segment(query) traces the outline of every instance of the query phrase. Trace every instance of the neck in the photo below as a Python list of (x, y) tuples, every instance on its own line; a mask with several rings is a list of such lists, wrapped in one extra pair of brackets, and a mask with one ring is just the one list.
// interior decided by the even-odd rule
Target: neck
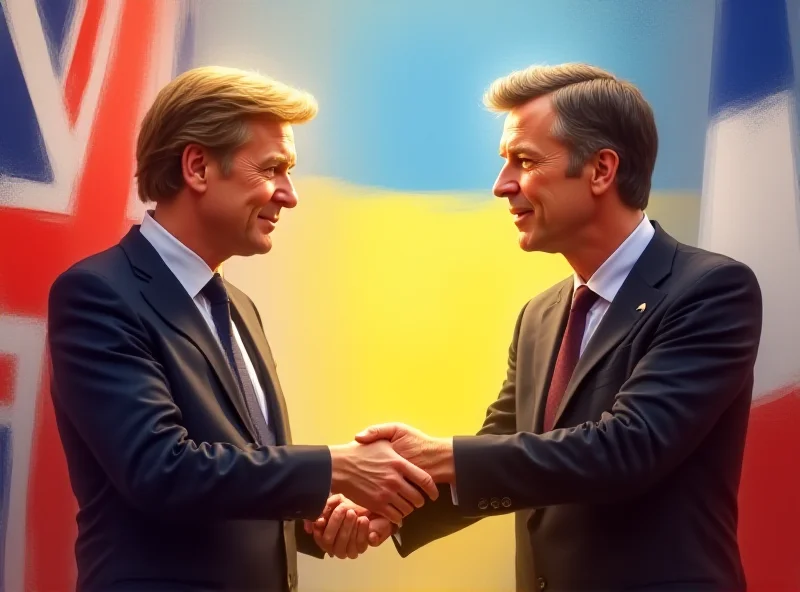
[(638, 226), (644, 216), (643, 211), (624, 209), (624, 216), (617, 211), (603, 219), (598, 220), (583, 230), (578, 240), (574, 240), (569, 249), (565, 249), (562, 253), (572, 268), (584, 282), (588, 281), (601, 265), (610, 257)]
[(217, 271), (226, 258), (219, 255), (207, 239), (207, 234), (203, 231), (203, 227), (194, 212), (182, 207), (177, 198), (170, 202), (158, 204), (152, 215), (160, 225), (179, 241), (196, 254), (206, 263), (211, 270)]

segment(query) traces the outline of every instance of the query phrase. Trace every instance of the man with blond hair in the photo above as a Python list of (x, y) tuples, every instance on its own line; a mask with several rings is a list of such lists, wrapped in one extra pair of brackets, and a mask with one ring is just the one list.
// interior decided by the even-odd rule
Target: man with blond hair
[(490, 109), (507, 114), (499, 149), (504, 163), (494, 186), (495, 195), (506, 200), (523, 250), (563, 254), (574, 273), (528, 302), (520, 311), (509, 350), (507, 376), (476, 437), (433, 438), (400, 423), (371, 427), (356, 437), (361, 443), (389, 439), (397, 452), (425, 470), (442, 486), (439, 500), (411, 514), (397, 533), (396, 544), (402, 556), (485, 517), (516, 512), (518, 590), (743, 590), (745, 582), (737, 540), (737, 496), (762, 320), (761, 290), (751, 269), (729, 258), (681, 244), (645, 215), (657, 151), (657, 134), (653, 111), (637, 88), (601, 69), (581, 63), (548, 67), (531, 67), (495, 81), (484, 98)]
[(139, 196), (156, 207), (115, 246), (75, 264), (55, 280), (49, 299), (49, 342), (52, 361), (52, 395), (72, 485), (79, 505), (76, 550), (79, 590), (293, 590), (297, 587), (296, 548), (321, 557), (322, 552), (302, 530), (302, 520), (317, 518), (329, 497), (352, 507), (344, 520), (336, 555), (353, 557), (366, 550), (372, 521), (386, 530), (387, 518), (396, 523), (424, 502), (423, 490), (434, 498), (439, 494), (429, 475), (402, 458), (384, 441), (369, 445), (292, 446), (286, 406), (259, 314), (251, 300), (220, 276), (218, 269), (227, 258), (267, 253), (272, 247), (271, 234), (284, 209), (295, 207), (298, 199), (288, 173), (296, 161), (292, 126), (310, 121), (318, 111), (314, 97), (269, 78), (233, 69), (208, 67), (187, 71), (162, 89), (143, 120), (136, 150)]

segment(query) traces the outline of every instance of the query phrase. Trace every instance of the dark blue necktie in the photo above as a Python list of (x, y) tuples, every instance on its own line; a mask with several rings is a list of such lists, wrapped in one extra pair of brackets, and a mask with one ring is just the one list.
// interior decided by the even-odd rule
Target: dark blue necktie
[(260, 445), (272, 445), (276, 443), (273, 433), (269, 428), (260, 407), (241, 351), (233, 336), (233, 329), (230, 314), (229, 298), (221, 276), (216, 272), (212, 278), (200, 292), (208, 299), (211, 306), (211, 313), (221, 343), (231, 368), (242, 391), (250, 418), (256, 429)]

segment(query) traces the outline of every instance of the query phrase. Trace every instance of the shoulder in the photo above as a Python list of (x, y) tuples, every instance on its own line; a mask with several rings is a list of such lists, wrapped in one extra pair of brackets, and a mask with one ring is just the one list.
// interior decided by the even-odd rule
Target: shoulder
[(684, 244), (678, 242), (673, 268), (673, 274), (676, 284), (684, 290), (690, 290), (700, 288), (704, 290), (711, 289), (726, 290), (732, 287), (760, 294), (759, 282), (754, 272), (748, 265), (729, 256), (708, 250)]
[(50, 295), (86, 284), (105, 284), (111, 289), (124, 285), (126, 276), (132, 276), (130, 265), (124, 252), (118, 244), (105, 250), (77, 261), (57, 276), (50, 289)]

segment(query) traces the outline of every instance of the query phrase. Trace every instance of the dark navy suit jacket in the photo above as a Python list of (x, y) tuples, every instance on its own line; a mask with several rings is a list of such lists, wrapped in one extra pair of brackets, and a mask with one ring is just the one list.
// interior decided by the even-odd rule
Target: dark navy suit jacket
[(248, 297), (228, 283), (233, 318), (258, 372), (279, 446), (259, 447), (241, 394), (222, 351), (191, 298), (135, 225), (118, 245), (75, 264), (53, 283), (49, 301), (49, 344), (52, 363), (52, 396), (73, 489), (79, 505), (76, 551), (79, 590), (291, 590), (297, 586), (296, 541), (302, 551), (322, 557), (322, 553), (302, 531), (300, 519), (318, 517), (328, 497), (331, 478), (331, 458), (326, 446), (282, 446), (291, 443), (288, 415), (273, 360), (257, 310)]

